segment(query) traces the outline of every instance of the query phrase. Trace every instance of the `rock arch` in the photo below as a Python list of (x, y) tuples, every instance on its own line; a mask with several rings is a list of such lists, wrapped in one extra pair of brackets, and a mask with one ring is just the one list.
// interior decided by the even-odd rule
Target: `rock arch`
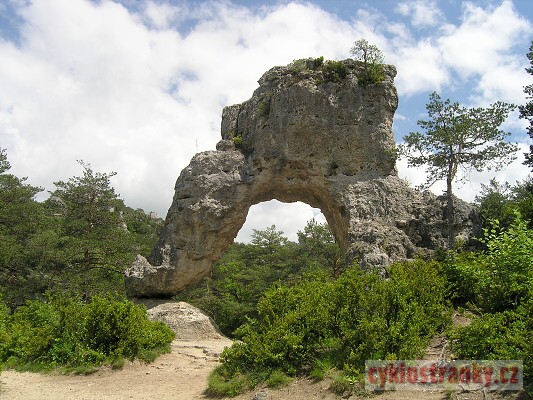
[[(231, 243), (244, 223), (251, 205), (274, 199), (284, 202), (301, 201), (322, 211), (340, 246), (350, 260), (358, 258), (362, 265), (384, 266), (397, 259), (410, 258), (414, 255), (445, 244), (444, 203), (433, 195), (412, 190), (397, 175), (394, 152), (395, 147), (392, 125), (398, 99), (393, 82), (396, 72), (394, 66), (385, 66), (385, 80), (379, 84), (359, 85), (358, 79), (364, 66), (352, 60), (342, 61), (347, 75), (341, 79), (329, 79), (323, 68), (310, 59), (282, 67), (274, 67), (263, 75), (252, 97), (244, 103), (223, 108), (221, 130), (222, 139), (217, 145), (217, 150), (196, 154), (177, 179), (173, 201), (167, 215), (163, 232), (149, 259), (139, 256), (125, 274), (126, 289), (130, 296), (145, 297), (170, 296), (201, 280)], [(457, 222), (466, 235), (471, 225), (468, 207), (464, 203)]]

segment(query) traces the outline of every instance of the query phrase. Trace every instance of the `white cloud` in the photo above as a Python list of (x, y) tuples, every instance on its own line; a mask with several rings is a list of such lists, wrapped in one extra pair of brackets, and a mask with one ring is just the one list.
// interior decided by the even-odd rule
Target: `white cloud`
[(426, 1), (419, 0), (415, 1), (411, 1), (398, 4), (395, 11), (404, 16), (411, 16), (411, 22), (414, 27), (428, 27), (437, 25), (443, 18), (442, 13), (438, 7), (437, 3), (434, 1)]
[(445, 35), (438, 39), (445, 62), (464, 76), (483, 73), (494, 66), (495, 62), (499, 64), (508, 61), (507, 57), (519, 38), (526, 34), (531, 32), (531, 27), (529, 22), (517, 14), (513, 7), (513, 3), (507, 0), (502, 2), (499, 6), (493, 9), (484, 9), (469, 2), (465, 3), (461, 25), (452, 29)]
[[(478, 105), (484, 105), (499, 100), (521, 103), (525, 97), (520, 93), (529, 76), (524, 72), (525, 62), (525, 53), (529, 45), (527, 39), (533, 31), (531, 23), (516, 12), (511, 1), (506, 0), (496, 7), (481, 8), (470, 2), (464, 3), (460, 24), (454, 25), (444, 20), (436, 2), (431, 7), (436, 17), (426, 16), (427, 20), (440, 24), (433, 29), (417, 36), (402, 34), (393, 38), (392, 43), (388, 48), (389, 58), (398, 68), (397, 86), (400, 94), (408, 96), (429, 91), (446, 89), (457, 90), (464, 88), (467, 84), (473, 88), (469, 101)], [(416, 15), (417, 7), (428, 3), (418, 1), (402, 3), (395, 10), (403, 15)]]
[[(20, 9), (25, 24), (20, 26), (22, 39), (18, 48), (6, 41), (0, 41), (0, 129), (3, 147), (7, 147), (14, 174), (30, 177), (32, 183), (53, 189), (52, 182), (81, 173), (75, 159), (89, 161), (95, 170), (119, 172), (114, 180), (117, 190), (130, 205), (164, 214), (171, 201), (174, 181), (195, 152), (214, 148), (219, 136), (221, 107), (248, 99), (263, 72), (274, 65), (285, 64), (299, 57), (324, 55), (329, 58), (344, 58), (357, 31), (347, 23), (313, 6), (295, 3), (254, 12), (228, 3), (210, 3), (209, 7), (202, 5), (189, 12), (197, 18), (200, 14), (205, 18), (183, 38), (177, 30), (163, 28), (174, 16), (176, 10), (171, 9), (167, 20), (161, 19), (166, 9), (148, 2), (142, 16), (131, 13), (121, 5), (110, 1), (98, 3), (81, 0), (37, 0)], [(148, 17), (158, 28), (153, 30), (141, 23)]]
[(397, 67), (398, 75), (396, 79), (396, 83), (400, 95), (411, 95), (416, 93), (435, 90), (439, 91), (443, 85), (448, 84), (450, 80), (449, 72), (442, 64), (442, 56), (440, 50), (429, 40), (423, 40), (412, 46), (407, 46), (398, 49), (392, 58), (394, 63)]
[[(13, 173), (28, 177), (31, 183), (53, 189), (53, 180), (64, 180), (81, 172), (75, 160), (82, 159), (93, 164), (94, 170), (119, 172), (112, 182), (129, 205), (164, 215), (171, 201), (175, 179), (196, 151), (212, 150), (219, 138), (220, 116), (223, 106), (246, 100), (257, 86), (257, 79), (271, 66), (286, 64), (297, 58), (322, 55), (328, 58), (345, 58), (354, 40), (364, 37), (384, 50), (387, 61), (396, 64), (399, 72), (396, 82), (401, 96), (423, 93), (452, 85), (451, 77), (456, 70), (465, 78), (476, 77), (475, 102), (494, 96), (517, 102), (523, 85), (529, 83), (521, 62), (511, 51), (518, 36), (532, 33), (530, 23), (517, 15), (508, 1), (490, 10), (467, 6), (460, 25), (453, 26), (443, 21), (439, 9), (427, 10), (420, 1), (405, 3), (414, 27), (426, 27), (423, 22), (440, 23), (434, 30), (418, 30), (371, 10), (360, 10), (348, 22), (311, 4), (297, 2), (266, 7), (256, 10), (223, 2), (190, 2), (188, 7), (162, 1), (145, 1), (135, 13), (112, 1), (93, 2), (86, 0), (36, 0), (17, 3), (23, 21), (17, 46), (0, 37), (0, 147), (7, 147)], [(299, 210), (286, 212), (270, 204), (259, 218), (268, 217), (270, 222), (259, 221), (254, 227), (261, 229), (274, 223), (290, 235), (295, 235), (294, 225), (301, 229), (314, 212)], [(479, 49), (472, 38), (484, 41)], [(468, 54), (459, 53), (463, 42)], [(255, 207), (247, 220), (255, 218)]]
[[(437, 39), (438, 45), (441, 51), (443, 62), (451, 69), (456, 72), (463, 81), (472, 77), (479, 80), (476, 90), (478, 102), (483, 103), (494, 102), (495, 100), (516, 101), (524, 98), (519, 93), (527, 78), (523, 70), (525, 54), (527, 47), (526, 38), (532, 33), (532, 27), (529, 21), (517, 14), (511, 1), (505, 0), (498, 7), (484, 9), (469, 2), (465, 3), (463, 13), (462, 24), (456, 27), (448, 27), (446, 34)], [(524, 44), (522, 51), (517, 54), (515, 47), (520, 44)]]
[(167, 3), (156, 3), (152, 1), (148, 1), (145, 5), (144, 13), (152, 25), (159, 29), (165, 29), (170, 28), (171, 23), (179, 19), (183, 20), (188, 15), (188, 11), (182, 6), (171, 5)]
[(247, 242), (251, 236), (254, 230), (264, 230), (272, 225), (276, 225), (276, 230), (284, 232), (286, 237), (293, 242), (298, 242), (297, 232), (302, 231), (309, 220), (314, 219), (321, 224), (325, 223), (326, 219), (319, 209), (313, 208), (301, 202), (291, 203), (282, 203), (276, 200), (262, 203), (252, 206), (250, 209), (245, 223), (239, 232), (236, 241)]

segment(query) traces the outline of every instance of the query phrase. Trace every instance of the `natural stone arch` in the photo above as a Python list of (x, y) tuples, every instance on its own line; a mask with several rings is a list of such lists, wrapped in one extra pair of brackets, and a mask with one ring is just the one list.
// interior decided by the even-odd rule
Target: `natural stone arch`
[[(177, 179), (173, 202), (168, 212), (163, 232), (149, 259), (138, 256), (125, 275), (126, 289), (130, 296), (170, 296), (201, 280), (231, 243), (244, 223), (249, 209), (254, 204), (275, 199), (284, 202), (301, 201), (322, 211), (340, 246), (349, 259), (359, 259), (362, 265), (384, 266), (397, 259), (410, 258), (416, 253), (445, 244), (444, 204), (433, 195), (414, 191), (397, 177), (394, 152), (395, 146), (392, 129), (393, 116), (397, 106), (397, 96), (393, 81), (396, 72), (393, 66), (385, 66), (386, 79), (379, 84), (359, 85), (357, 77), (362, 73), (362, 65), (352, 60), (343, 61), (347, 73), (345, 78), (337, 82), (328, 81), (322, 70), (310, 59), (304, 68), (297, 69), (292, 65), (274, 68), (265, 73), (251, 99), (241, 104), (223, 109), (221, 129), (222, 140), (217, 144), (217, 150), (196, 154)], [(470, 226), (466, 207), (457, 222), (460, 227)]]

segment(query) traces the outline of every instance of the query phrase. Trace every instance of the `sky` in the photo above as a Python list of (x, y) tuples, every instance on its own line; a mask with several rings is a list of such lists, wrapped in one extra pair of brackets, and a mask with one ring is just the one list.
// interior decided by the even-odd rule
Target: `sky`
[[(432, 91), (468, 107), (487, 106), (497, 101), (526, 104), (523, 86), (533, 83), (533, 77), (524, 71), (530, 65), (526, 55), (533, 38), (533, 2), (529, 0), (404, 0), (329, 0), (299, 1), (235, 0), (0, 0), (0, 148), (7, 149), (12, 173), (46, 189), (38, 198), (45, 199), (54, 182), (83, 174), (77, 160), (84, 160), (97, 172), (118, 172), (110, 181), (126, 204), (164, 217), (172, 201), (175, 179), (197, 151), (213, 150), (220, 137), (221, 108), (249, 99), (262, 73), (276, 65), (286, 65), (295, 59), (323, 56), (327, 59), (346, 59), (353, 42), (363, 37), (383, 50), (386, 63), (394, 64), (399, 72), (395, 81), (400, 99), (394, 122), (394, 134), (398, 143), (408, 132), (418, 130), (417, 121), (427, 117), (425, 106)], [(264, 229), (274, 224), (292, 240), (310, 218), (325, 221), (321, 212), (302, 203), (285, 204), (274, 201), (253, 206), (236, 240), (248, 241), (254, 229)], [(517, 160), (501, 171), (465, 172), (468, 182), (456, 185), (457, 196), (472, 202), (481, 186), (493, 178), (512, 183), (525, 178), (530, 171), (522, 164), (524, 150), (532, 143), (526, 132), (527, 123), (514, 112), (503, 126), (520, 148)], [(398, 163), (399, 175), (414, 186), (424, 182), (424, 170), (409, 168), (404, 159)], [(441, 181), (430, 189), (440, 195), (445, 187)]]

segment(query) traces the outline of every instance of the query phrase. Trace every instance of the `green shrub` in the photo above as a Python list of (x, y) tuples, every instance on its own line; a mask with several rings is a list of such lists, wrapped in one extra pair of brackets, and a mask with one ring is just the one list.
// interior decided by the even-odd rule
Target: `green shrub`
[(8, 348), (11, 341), (11, 334), (9, 328), (10, 322), (10, 318), (9, 309), (5, 306), (0, 295), (0, 373), (3, 366), (3, 361), (7, 359)]
[(352, 376), (342, 371), (335, 370), (331, 375), (332, 380), (331, 385), (331, 390), (338, 395), (344, 397), (347, 393), (351, 393), (356, 391), (356, 389), (360, 388), (360, 380), (361, 380), (359, 376)]
[(250, 375), (242, 374), (238, 373), (231, 376), (226, 375), (224, 366), (219, 366), (208, 376), (208, 386), (207, 393), (216, 396), (235, 396), (241, 393), (252, 389), (255, 385), (251, 379)]
[(313, 60), (313, 68), (316, 69), (321, 68), (323, 66), (324, 62), (324, 58), (325, 57), (321, 56), (316, 58)]
[(145, 308), (122, 298), (110, 295), (93, 297), (90, 303), (85, 304), (77, 297), (62, 295), (49, 296), (48, 302), (28, 301), (26, 305), (17, 309), (13, 315), (9, 324), (11, 335), (1, 354), (0, 362), (7, 362), (8, 366), (21, 369), (47, 370), (58, 367), (72, 368), (97, 366), (106, 363), (114, 363), (123, 358), (143, 358), (148, 351), (157, 354), (168, 351), (170, 342), (174, 339), (174, 333), (162, 323), (149, 321)]
[(533, 331), (533, 289), (526, 303), (520, 306), (515, 310), (508, 310), (491, 314), (486, 314), (474, 319), (470, 325), (456, 329), (450, 335), (452, 342), (452, 350), (455, 356), (461, 359), (512, 360), (523, 360), (524, 366), (524, 385), (533, 396), (533, 346), (529, 333)]
[(347, 76), (347, 68), (345, 64), (341, 61), (327, 60), (322, 67), (323, 78), (325, 82), (339, 82)]
[(361, 271), (359, 267), (349, 269), (333, 282), (323, 274), (305, 280), (291, 287), (279, 285), (266, 291), (257, 306), (257, 319), (251, 319), (235, 332), (241, 341), (224, 350), (221, 357), (223, 364), (217, 372), (217, 380), (223, 377), (228, 384), (237, 376), (247, 376), (250, 383), (265, 380), (276, 371), (292, 376), (297, 373), (314, 371), (312, 375), (317, 378), (325, 375), (326, 368), (336, 368), (348, 377), (358, 376), (364, 370), (364, 360), (374, 358), (411, 358), (420, 356), (431, 336), (445, 325), (450, 318), (444, 306), (445, 282), (438, 263), (418, 261), (410, 264), (395, 264), (389, 269), (389, 280), (383, 280), (375, 273)]
[(413, 263), (393, 264), (389, 270), (389, 280), (384, 280), (375, 274), (361, 272), (355, 268), (339, 278), (337, 292), (344, 304), (338, 312), (340, 334), (343, 338), (345, 362), (354, 374), (362, 370), (365, 359), (407, 359), (420, 356), (430, 338), (449, 321), (449, 314), (445, 306), (446, 281), (441, 271), (440, 263), (420, 260)]
[(271, 373), (268, 377), (265, 382), (268, 387), (275, 388), (280, 388), (285, 386), (289, 384), (292, 380), (292, 378), (290, 377), (282, 371), (278, 370), (275, 370), (271, 372)]
[(382, 64), (367, 64), (364, 71), (360, 77), (359, 75), (358, 81), (359, 85), (364, 86), (370, 84), (376, 84), (381, 82), (385, 80), (385, 76), (383, 66)]
[(451, 296), (457, 304), (464, 305), (470, 302), (482, 312), (499, 312), (514, 308), (521, 304), (527, 294), (533, 280), (533, 231), (527, 228), (526, 222), (518, 218), (507, 229), (502, 231), (495, 220), (491, 229), (486, 229), (482, 241), (488, 250), (480, 253), (468, 253), (456, 256), (448, 262), (447, 273), (450, 284)]
[(240, 149), (242, 149), (243, 145), (243, 140), (242, 136), (234, 136), (233, 138), (233, 142), (235, 146), (235, 148)]
[(515, 359), (524, 361), (524, 374), (525, 384), (533, 395), (533, 345), (529, 337), (529, 332), (533, 331), (533, 232), (527, 226), (526, 222), (517, 217), (506, 229), (501, 229), (498, 223), (494, 222), (490, 229), (486, 229), (482, 241), (487, 250), (480, 253), (459, 255), (448, 261), (447, 272), (452, 297), (457, 304), (469, 305), (482, 314), (473, 320), (470, 325), (451, 331), (452, 349), (457, 357), (467, 359)]
[(450, 336), (453, 340), (453, 348), (454, 354), (462, 359), (491, 359), (508, 360), (523, 359), (525, 355), (525, 351), (529, 342), (529, 338), (525, 335), (527, 322), (525, 314), (514, 311), (505, 311), (500, 313), (488, 314), (475, 318), (470, 325), (458, 329)]

